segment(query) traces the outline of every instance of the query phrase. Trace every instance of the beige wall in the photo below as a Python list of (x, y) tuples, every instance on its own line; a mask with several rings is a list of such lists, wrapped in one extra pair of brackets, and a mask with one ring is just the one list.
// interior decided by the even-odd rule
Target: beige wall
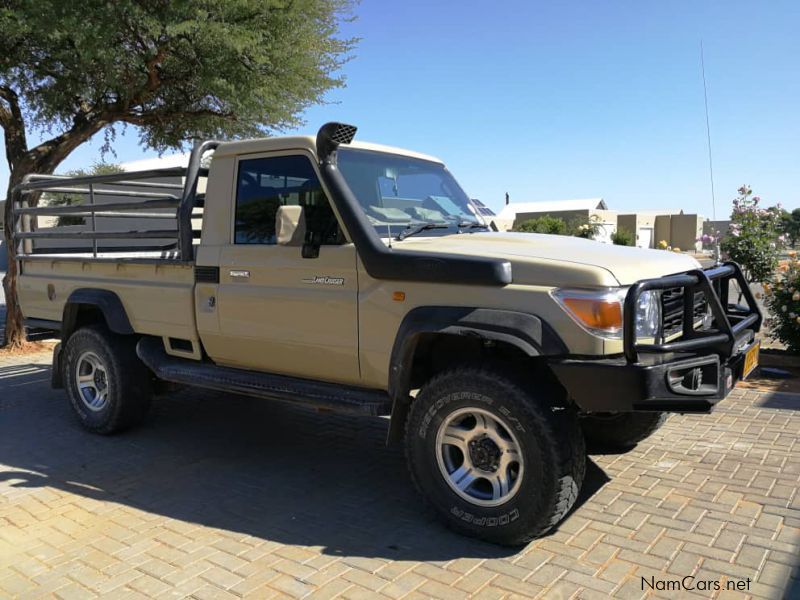
[(704, 218), (698, 215), (672, 215), (670, 228), (671, 234), (671, 244), (674, 249), (676, 247), (682, 250), (693, 250), (698, 251), (702, 250), (702, 243), (696, 240), (702, 236)]
[(624, 229), (635, 235), (636, 247), (652, 248), (656, 247), (658, 240), (655, 233), (655, 223), (657, 215), (649, 213), (645, 214), (639, 213), (631, 213), (618, 215), (618, 228)]
[(654, 224), (654, 247), (658, 247), (659, 242), (666, 241), (668, 245), (671, 245), (671, 215), (659, 215), (655, 217)]
[(624, 229), (634, 234), (638, 231), (638, 220), (636, 214), (627, 214), (623, 215), (618, 215), (618, 229)]

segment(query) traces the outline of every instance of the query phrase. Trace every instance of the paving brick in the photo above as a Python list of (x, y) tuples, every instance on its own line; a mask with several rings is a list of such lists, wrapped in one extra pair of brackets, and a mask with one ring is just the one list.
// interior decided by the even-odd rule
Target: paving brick
[(269, 586), (270, 587), (278, 591), (293, 597), (297, 598), (305, 596), (314, 591), (314, 587), (290, 576), (282, 574), (270, 581)]
[[(341, 579), (334, 579), (315, 589), (315, 590), (305, 597), (310, 600), (326, 600), (338, 597), (349, 588), (353, 587), (353, 584), (348, 581)], [(387, 596), (390, 597), (396, 597), (394, 596)], [(396, 596), (398, 598), (402, 596)], [(261, 598), (260, 594), (258, 597)]]
[(454, 583), (454, 587), (464, 592), (471, 593), (476, 592), (492, 580), (498, 576), (497, 572), (488, 569), (484, 567), (478, 567), (462, 577)]
[[(381, 593), (393, 598), (401, 598), (409, 594), (429, 580), (428, 579), (414, 572), (408, 572), (387, 583), (384, 587), (380, 588)], [(474, 590), (469, 588), (473, 587), (468, 585), (462, 590), (471, 593), (475, 590), (480, 589), (481, 585), (474, 586)], [(456, 582), (456, 587), (462, 589)], [(496, 576), (493, 572), (491, 576)]]
[(222, 589), (228, 589), (240, 584), (243, 578), (231, 572), (219, 567), (212, 567), (200, 573), (200, 578)]
[(548, 588), (555, 582), (567, 573), (568, 570), (558, 565), (550, 564), (543, 565), (528, 577), (528, 581), (535, 583), (546, 588)]
[(352, 569), (345, 572), (341, 575), (342, 578), (362, 587), (375, 591), (379, 590), (386, 585), (387, 581), (379, 576), (367, 573), (359, 570)]
[(599, 577), (605, 580), (613, 583), (620, 584), (639, 567), (632, 563), (615, 558), (607, 563), (599, 573)]
[(620, 549), (608, 543), (601, 542), (594, 546), (593, 548), (583, 555), (582, 560), (586, 561), (590, 563), (602, 565), (607, 563)]
[(683, 545), (683, 543), (672, 538), (662, 537), (650, 547), (647, 551), (648, 554), (661, 558), (669, 560), (673, 559), (679, 552)]

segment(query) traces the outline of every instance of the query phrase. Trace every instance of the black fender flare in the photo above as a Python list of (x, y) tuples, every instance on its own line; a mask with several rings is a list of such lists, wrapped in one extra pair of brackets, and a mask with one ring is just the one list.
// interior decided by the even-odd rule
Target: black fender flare
[(97, 308), (103, 316), (108, 327), (112, 332), (123, 335), (131, 335), (135, 333), (122, 302), (117, 294), (108, 290), (89, 288), (80, 288), (73, 291), (68, 298), (64, 306), (61, 330), (61, 341), (66, 341), (76, 328), (79, 311), (82, 306), (92, 306)]
[(414, 355), (422, 335), (429, 334), (462, 335), (487, 341), (502, 342), (512, 345), (530, 357), (564, 355), (568, 353), (566, 345), (550, 326), (538, 316), (513, 310), (444, 306), (425, 306), (415, 308), (406, 315), (398, 329), (390, 359), (388, 390), (393, 404), (389, 436), (389, 442), (399, 440), (410, 403), (409, 396)]

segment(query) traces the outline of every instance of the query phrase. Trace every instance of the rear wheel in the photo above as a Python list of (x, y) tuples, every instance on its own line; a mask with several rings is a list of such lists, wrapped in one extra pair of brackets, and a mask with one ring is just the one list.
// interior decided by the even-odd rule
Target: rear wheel
[(412, 477), (417, 487), (447, 525), (461, 533), (508, 545), (524, 544), (548, 531), (567, 513), (576, 500), (585, 471), (586, 453), (575, 415), (570, 408), (554, 405), (557, 395), (533, 394), (525, 386), (498, 371), (481, 368), (458, 368), (440, 374), (423, 387), (411, 408), (406, 431), (406, 452)]
[(64, 384), (72, 407), (81, 424), (87, 429), (96, 433), (109, 434), (123, 430), (137, 424), (144, 418), (152, 399), (152, 375), (138, 358), (135, 351), (135, 338), (113, 334), (104, 327), (96, 325), (79, 329), (66, 342), (62, 363)]
[(668, 413), (658, 412), (625, 412), (621, 413), (593, 413), (580, 416), (580, 423), (587, 442), (601, 446), (618, 449), (630, 449), (638, 443), (651, 435), (662, 426), (668, 417)]

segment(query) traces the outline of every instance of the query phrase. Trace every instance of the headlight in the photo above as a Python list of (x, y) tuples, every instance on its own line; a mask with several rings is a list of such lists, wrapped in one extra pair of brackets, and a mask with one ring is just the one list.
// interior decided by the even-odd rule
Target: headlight
[(624, 297), (628, 289), (612, 288), (611, 289), (597, 290), (560, 289), (553, 292), (552, 296), (579, 325), (591, 333), (602, 337), (618, 339), (622, 337), (622, 313)]
[[(592, 334), (611, 339), (621, 339), (623, 331), (623, 307), (628, 288), (611, 288), (599, 290), (560, 289), (552, 292), (552, 296), (579, 325)], [(637, 302), (636, 317), (636, 338), (653, 338), (658, 334), (661, 326), (661, 299), (659, 291), (646, 291), (641, 294)]]
[(637, 338), (655, 338), (659, 332), (661, 324), (661, 299), (660, 292), (656, 291), (645, 291), (640, 295), (637, 303), (636, 320), (636, 334)]

